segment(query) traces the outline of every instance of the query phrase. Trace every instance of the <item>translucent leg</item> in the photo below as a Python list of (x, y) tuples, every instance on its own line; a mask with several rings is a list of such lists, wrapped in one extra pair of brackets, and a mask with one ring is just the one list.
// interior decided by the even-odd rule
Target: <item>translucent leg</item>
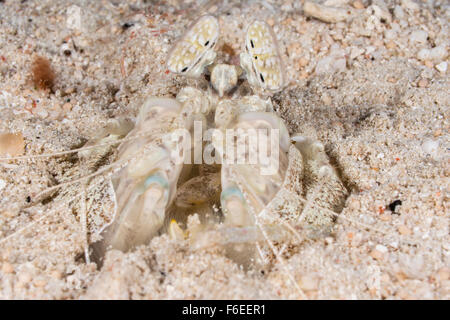
[[(265, 214), (265, 209), (280, 190), (284, 182), (288, 165), (288, 159), (287, 150), (289, 146), (289, 138), (287, 130), (281, 120), (274, 113), (260, 112), (250, 112), (241, 115), (229, 126), (237, 131), (242, 136), (258, 133), (257, 139), (248, 139), (240, 146), (242, 151), (237, 151), (245, 161), (244, 162), (230, 161), (226, 153), (222, 166), (222, 187), (221, 202), (225, 227), (244, 228), (252, 227), (261, 228), (262, 224), (261, 220)], [(256, 259), (256, 242), (251, 243), (231, 243), (227, 248), (228, 255), (242, 265), (247, 266)], [(257, 162), (250, 160), (251, 156), (256, 154)], [(271, 162), (275, 157), (276, 163)], [(226, 146), (223, 150), (230, 150)], [(273, 132), (277, 134), (272, 136)]]
[(168, 203), (169, 197), (169, 188), (168, 181), (163, 172), (157, 172), (152, 174), (147, 178), (132, 192), (130, 192), (128, 198), (121, 200), (118, 210), (121, 214), (117, 222), (113, 224), (104, 237), (105, 242), (113, 248), (126, 251), (138, 245), (148, 243), (153, 236), (155, 236), (163, 224), (165, 213), (165, 209)]
[[(167, 209), (173, 200), (176, 193), (177, 182), (183, 166), (183, 162), (178, 161), (179, 154), (173, 151), (183, 151), (184, 139), (173, 141), (170, 134), (176, 127), (174, 123), (181, 110), (181, 105), (174, 99), (151, 98), (146, 101), (141, 109), (135, 128), (128, 134), (139, 138), (125, 142), (119, 146), (118, 160), (127, 164), (112, 178), (116, 203), (116, 214), (112, 223), (102, 232), (103, 240), (92, 246), (97, 260), (101, 261), (105, 251), (110, 248), (126, 251), (140, 245), (148, 243), (158, 232), (163, 225)], [(160, 136), (150, 135), (139, 137), (140, 133), (150, 128), (162, 133)], [(177, 146), (181, 146), (181, 150), (176, 150)]]

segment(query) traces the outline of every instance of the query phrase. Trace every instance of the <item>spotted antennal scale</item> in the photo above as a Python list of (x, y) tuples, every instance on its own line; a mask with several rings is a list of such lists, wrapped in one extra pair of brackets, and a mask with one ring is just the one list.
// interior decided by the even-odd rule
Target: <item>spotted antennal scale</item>
[(214, 17), (209, 15), (206, 15), (197, 20), (181, 38), (176, 43), (169, 54), (168, 63), (168, 70), (174, 73), (197, 77), (203, 72), (204, 67), (210, 64), (214, 61), (216, 54), (213, 49), (218, 39), (220, 33), (218, 20)]
[(270, 26), (266, 23), (262, 21), (255, 21), (250, 24), (247, 30), (245, 42), (246, 46), (246, 61), (241, 61), (241, 63), (247, 72), (248, 78), (253, 85), (257, 85), (263, 89), (275, 92), (281, 90), (284, 85), (284, 69), (281, 57), (280, 56), (275, 36)]

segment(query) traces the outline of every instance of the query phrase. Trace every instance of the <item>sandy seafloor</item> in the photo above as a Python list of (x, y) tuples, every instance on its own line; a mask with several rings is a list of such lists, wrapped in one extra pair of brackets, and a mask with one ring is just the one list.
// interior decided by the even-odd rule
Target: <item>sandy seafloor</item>
[[(291, 133), (300, 132), (321, 140), (351, 193), (340, 216), (384, 230), (386, 234), (363, 228), (343, 218), (337, 220), (333, 233), (327, 238), (306, 241), (291, 247), (283, 257), (290, 274), (309, 299), (446, 299), (450, 298), (449, 175), (449, 123), (450, 89), (448, 63), (450, 8), (447, 1), (419, 0), (327, 1), (354, 11), (353, 19), (330, 24), (304, 16), (303, 1), (222, 1), (197, 3), (193, 1), (6, 1), (0, 1), (0, 131), (23, 134), (26, 155), (47, 153), (75, 149), (91, 138), (111, 119), (136, 116), (140, 105), (147, 96), (174, 96), (186, 82), (183, 78), (167, 73), (165, 65), (168, 50), (189, 24), (202, 13), (210, 12), (219, 17), (223, 35), (217, 47), (222, 57), (234, 63), (243, 46), (245, 26), (253, 19), (262, 19), (273, 25), (286, 66), (289, 87), (273, 97), (277, 113), (285, 120)], [(79, 185), (67, 186), (49, 202), (28, 208), (27, 197), (41, 190), (87, 173), (78, 156), (65, 156), (0, 164), (0, 299), (120, 299), (300, 299), (301, 294), (276, 259), (261, 268), (246, 271), (224, 255), (222, 249), (192, 250), (187, 242), (176, 242), (163, 235), (131, 252), (109, 251), (102, 269), (82, 261), (83, 237), (77, 201), (68, 202), (80, 189)], [(112, 216), (111, 190), (105, 182), (87, 191), (92, 204), (89, 215), (91, 238)], [(31, 62), (37, 54), (48, 58), (57, 77), (51, 92), (36, 89), (30, 79)], [(385, 207), (396, 200), (402, 201), (395, 214)], [(81, 23), (77, 23), (77, 12), (81, 12)], [(234, 51), (235, 58), (226, 55)]]

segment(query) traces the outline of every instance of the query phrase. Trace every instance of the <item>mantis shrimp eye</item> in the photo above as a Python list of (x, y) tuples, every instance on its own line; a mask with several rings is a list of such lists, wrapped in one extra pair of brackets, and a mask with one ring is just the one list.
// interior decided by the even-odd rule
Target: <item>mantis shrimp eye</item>
[(186, 74), (195, 73), (194, 69), (197, 67), (202, 67), (212, 62), (207, 53), (211, 54), (212, 50), (217, 42), (219, 35), (219, 25), (217, 20), (214, 16), (205, 15), (195, 22), (174, 46), (169, 55), (167, 67), (168, 66), (169, 71), (178, 74)]
[(248, 63), (241, 61), (241, 64), (249, 75), (249, 78), (253, 78), (257, 85), (264, 89), (275, 92), (281, 90), (284, 85), (285, 80), (284, 73), (284, 69), (274, 34), (272, 30), (268, 24), (262, 21), (256, 21), (248, 26), (245, 40), (246, 46), (246, 51), (244, 54), (247, 58)]

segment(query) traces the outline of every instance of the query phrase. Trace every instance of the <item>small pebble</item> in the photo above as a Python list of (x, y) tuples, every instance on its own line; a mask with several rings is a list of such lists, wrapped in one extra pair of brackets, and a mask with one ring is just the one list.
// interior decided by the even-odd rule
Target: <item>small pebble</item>
[(349, 204), (349, 207), (354, 210), (359, 210), (361, 206), (361, 205), (360, 201), (356, 199), (352, 199)]
[(383, 41), (382, 41), (379, 39), (374, 39), (373, 44), (374, 46), (379, 48), (383, 45)]
[(1, 214), (2, 215), (6, 217), (7, 218), (12, 218), (16, 216), (16, 212), (12, 210), (11, 211), (9, 210), (5, 210), (7, 211), (2, 211)]
[(35, 280), (33, 283), (35, 287), (44, 287), (47, 283), (48, 282), (43, 279), (38, 279), (39, 280)]
[(355, 1), (354, 0), (353, 4), (352, 4), (355, 9), (363, 9), (365, 8), (363, 3), (359, 0)]
[(422, 147), (423, 151), (427, 154), (433, 154), (438, 151), (439, 146), (439, 142), (431, 139), (427, 139), (423, 142)]
[(352, 48), (352, 49), (350, 53), (350, 59), (352, 60), (364, 53), (365, 50), (361, 48), (356, 47)]
[(395, 78), (394, 77), (390, 77), (386, 80), (391, 83), (396, 83), (397, 82)]
[(438, 61), (442, 61), (447, 55), (447, 50), (445, 46), (441, 45), (431, 49), (427, 49), (425, 48), (420, 50), (417, 55), (418, 59), (424, 61), (424, 60), (428, 60), (437, 62)]
[(374, 248), (378, 251), (384, 254), (385, 253), (389, 252), (388, 251), (387, 247), (386, 247), (383, 245), (379, 244)]
[(405, 235), (409, 235), (411, 234), (411, 230), (407, 227), (404, 225), (402, 225), (398, 227), (398, 230), (400, 234)]
[(383, 253), (375, 249), (370, 253), (370, 255), (371, 257), (376, 260), (382, 260), (384, 256)]
[(306, 291), (317, 290), (319, 282), (318, 278), (313, 276), (302, 276), (299, 282), (299, 284), (300, 288)]
[(14, 268), (10, 263), (6, 262), (4, 263), (3, 263), (1, 271), (6, 274), (8, 274), (14, 272)]
[(409, 39), (411, 43), (419, 43), (424, 44), (427, 42), (428, 34), (426, 31), (422, 30), (416, 30), (412, 32), (411, 33)]
[(73, 93), (77, 90), (73, 87), (70, 87), (66, 89), (65, 88), (64, 92), (67, 96), (68, 95)]
[(43, 119), (47, 118), (49, 114), (47, 110), (42, 107), (38, 108), (36, 108), (36, 110), (32, 113), (37, 115), (42, 119)]
[(408, 277), (405, 272), (401, 271), (400, 271), (396, 273), (395, 274), (395, 275), (398, 281), (403, 281), (407, 279)]
[(343, 71), (346, 69), (346, 61), (345, 57), (342, 57), (331, 55), (323, 58), (318, 61), (316, 65), (315, 71), (317, 75), (324, 74), (331, 74)]
[(331, 105), (332, 101), (332, 98), (326, 93), (324, 93), (321, 98), (322, 98), (322, 102), (326, 105), (328, 106)]
[(429, 68), (433, 68), (434, 66), (432, 62), (428, 60), (427, 59), (424, 63), (425, 66)]
[(386, 44), (386, 48), (389, 49), (394, 49), (396, 46), (395, 42), (391, 40), (392, 41), (387, 42)]
[(19, 282), (20, 282), (24, 284), (26, 284), (30, 282), (32, 278), (30, 274), (31, 273), (25, 272), (23, 272), (19, 274), (18, 279), (19, 277)]
[(290, 57), (296, 58), (301, 56), (302, 54), (302, 48), (300, 44), (298, 43), (294, 43), (290, 45), (289, 45), (287, 49), (288, 49), (288, 53)]
[(394, 14), (395, 18), (400, 19), (398, 20), (402, 20), (404, 17), (404, 11), (402, 7), (398, 5), (397, 4), (394, 8)]
[(450, 269), (446, 267), (444, 267), (439, 270), (437, 274), (439, 278), (441, 281), (445, 281), (449, 280), (450, 276)]
[(330, 6), (323, 5), (310, 1), (305, 1), (303, 6), (304, 14), (307, 16), (311, 16), (322, 21), (330, 23), (336, 23), (342, 21), (348, 20), (348, 19), (352, 18), (353, 14), (350, 9), (334, 7)]
[(62, 108), (64, 111), (66, 113), (72, 110), (72, 104), (70, 103), (65, 103), (62, 107)]
[(436, 65), (435, 67), (439, 72), (444, 73), (445, 73), (447, 69), (448, 64), (445, 60), (445, 62), (442, 62)]
[(303, 57), (299, 59), (298, 62), (298, 66), (301, 68), (306, 67), (304, 66), (308, 65), (309, 60)]
[(427, 79), (422, 78), (422, 79), (419, 80), (418, 85), (418, 86), (422, 88), (426, 88), (427, 87), (429, 83)]
[(51, 275), (54, 279), (58, 279), (57, 280), (62, 278), (62, 273), (57, 270), (56, 270), (52, 272)]
[(0, 156), (16, 156), (21, 155), (23, 154), (25, 145), (23, 137), (21, 133), (16, 134), (10, 133), (2, 133), (4, 134), (0, 134)]
[(419, 4), (418, 4), (412, 0), (401, 0), (401, 4), (403, 8), (415, 11), (419, 10), (420, 8)]
[(0, 191), (5, 188), (6, 184), (6, 182), (2, 179), (0, 179)]

